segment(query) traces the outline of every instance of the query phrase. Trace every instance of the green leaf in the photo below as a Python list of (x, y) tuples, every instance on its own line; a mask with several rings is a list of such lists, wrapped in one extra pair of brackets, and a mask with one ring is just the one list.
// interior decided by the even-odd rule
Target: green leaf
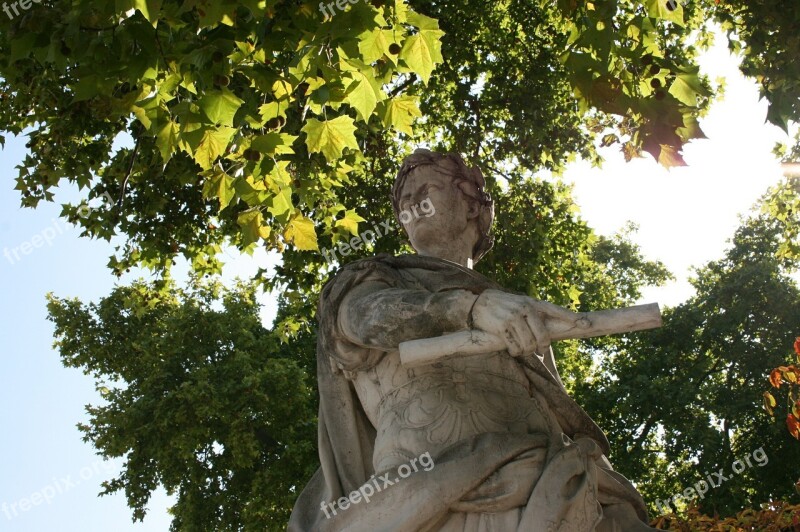
[(675, 10), (670, 10), (667, 6), (667, 0), (645, 0), (644, 4), (647, 12), (647, 15), (652, 18), (657, 18), (673, 22), (681, 26), (685, 26), (684, 19), (684, 12), (682, 3), (678, 1)]
[(367, 122), (374, 111), (379, 99), (383, 99), (383, 94), (373, 86), (373, 81), (361, 71), (352, 71), (347, 73), (352, 81), (347, 87), (344, 99), (344, 102), (350, 105), (356, 110), (358, 118)]
[(228, 127), (214, 128), (205, 127), (184, 135), (192, 148), (195, 161), (204, 169), (207, 170), (211, 168), (218, 157), (224, 154), (236, 129)]
[(281, 154), (293, 154), (292, 143), (299, 137), (283, 133), (271, 132), (264, 135), (259, 135), (252, 138), (250, 146), (254, 149), (270, 155)]
[(354, 121), (351, 117), (344, 115), (331, 120), (321, 121), (314, 119), (309, 119), (302, 130), (307, 136), (306, 142), (310, 152), (315, 153), (321, 152), (329, 162), (334, 162), (341, 157), (345, 148), (349, 148), (358, 151), (358, 147), (354, 133), (355, 131)]
[(289, 223), (284, 233), (284, 238), (290, 243), (300, 250), (318, 251), (319, 249), (313, 221), (301, 214), (297, 211), (295, 215)]
[(358, 223), (366, 221), (365, 219), (356, 214), (355, 210), (347, 210), (345, 214), (344, 218), (336, 221), (335, 224), (336, 227), (341, 227), (348, 231), (353, 235), (358, 235)]
[(235, 22), (237, 5), (229, 0), (215, 0), (211, 1), (204, 1), (202, 4), (202, 9), (199, 10), (200, 16), (200, 23), (201, 27), (212, 27), (220, 24), (224, 24), (228, 26), (234, 26)]
[(379, 59), (385, 55), (391, 57), (388, 50), (390, 45), (397, 42), (395, 39), (395, 31), (388, 29), (377, 28), (370, 31), (365, 32), (359, 35), (359, 41), (358, 46), (362, 59), (367, 63), (371, 63)]
[(669, 93), (684, 104), (691, 106), (696, 106), (698, 96), (709, 96), (709, 91), (703, 85), (698, 75), (694, 73), (679, 73), (676, 77), (669, 89)]
[(156, 28), (162, 4), (162, 0), (133, 0), (133, 7), (142, 13), (143, 16)]
[(165, 164), (169, 161), (176, 150), (179, 142), (179, 137), (180, 127), (176, 122), (169, 120), (161, 129), (158, 133), (156, 139), (156, 144), (162, 156), (162, 158)]
[(235, 196), (236, 192), (234, 188), (235, 179), (224, 172), (217, 172), (205, 183), (203, 192), (205, 197), (218, 197), (220, 205), (218, 210), (221, 211), (227, 207)]
[(73, 102), (83, 101), (88, 100), (96, 96), (99, 92), (99, 79), (97, 75), (91, 74), (79, 77), (77, 83), (73, 86), (69, 87), (73, 90), (74, 97)]
[(791, 117), (791, 106), (784, 106), (778, 97), (774, 95), (773, 101), (769, 104), (766, 117), (769, 122), (779, 127), (787, 134), (789, 133), (789, 121)]
[(246, 245), (256, 242), (261, 238), (268, 238), (271, 231), (269, 226), (264, 225), (263, 215), (259, 209), (255, 208), (240, 213), (237, 219), (238, 225), (242, 228), (243, 242)]
[(413, 72), (419, 75), (423, 82), (427, 84), (434, 68), (436, 64), (443, 62), (440, 38), (445, 33), (439, 30), (422, 30), (417, 34), (406, 39), (400, 52), (399, 56)]
[(421, 117), (422, 114), (418, 107), (416, 97), (405, 95), (404, 96), (396, 97), (384, 103), (381, 115), (384, 123), (387, 127), (393, 127), (400, 131), (410, 135), (414, 135), (411, 126), (415, 117)]
[(227, 126), (233, 126), (233, 117), (244, 102), (228, 89), (224, 88), (217, 91), (209, 91), (197, 102), (200, 108), (212, 124)]
[(700, 127), (698, 120), (692, 116), (684, 118), (684, 127), (676, 129), (676, 132), (685, 143), (692, 139), (706, 139), (707, 137)]

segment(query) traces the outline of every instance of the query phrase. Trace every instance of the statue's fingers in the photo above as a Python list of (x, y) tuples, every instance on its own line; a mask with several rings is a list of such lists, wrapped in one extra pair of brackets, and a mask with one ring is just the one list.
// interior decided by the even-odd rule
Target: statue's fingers
[(507, 349), (512, 357), (517, 357), (523, 354), (523, 344), (518, 331), (514, 328), (513, 324), (509, 324), (505, 331), (505, 337)]
[(533, 353), (537, 350), (538, 343), (538, 339), (529, 326), (526, 319), (519, 319), (510, 321), (509, 326), (514, 332), (519, 342), (521, 349), (521, 355), (525, 355)]
[(535, 338), (536, 348), (536, 352), (540, 354), (544, 354), (548, 352), (550, 347), (551, 341), (550, 334), (543, 322), (538, 316), (533, 313), (525, 316), (526, 321), (530, 330)]

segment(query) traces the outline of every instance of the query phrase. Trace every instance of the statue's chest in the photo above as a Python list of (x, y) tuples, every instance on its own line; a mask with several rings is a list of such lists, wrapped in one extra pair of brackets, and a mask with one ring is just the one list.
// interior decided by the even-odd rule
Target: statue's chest
[(478, 434), (490, 432), (513, 432), (518, 433), (549, 432), (549, 418), (536, 394), (530, 391), (529, 382), (515, 360), (503, 353), (455, 358), (411, 370), (400, 366), (398, 353), (389, 353), (383, 361), (370, 370), (359, 375), (355, 382), (360, 398), (378, 433), (375, 452), (375, 468), (389, 467), (424, 452), (435, 453), (458, 441)]

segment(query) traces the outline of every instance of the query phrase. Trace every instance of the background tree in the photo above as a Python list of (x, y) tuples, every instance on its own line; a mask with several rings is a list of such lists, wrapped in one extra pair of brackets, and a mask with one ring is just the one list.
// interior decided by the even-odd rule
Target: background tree
[(85, 440), (91, 442), (105, 457), (124, 457), (126, 466), (118, 477), (103, 483), (103, 494), (124, 491), (134, 519), (143, 520), (151, 493), (160, 485), (177, 498), (171, 510), (174, 530), (284, 529), (296, 494), (297, 479), (309, 477), (316, 467), (316, 412), (314, 408), (315, 384), (298, 355), (303, 346), (295, 342), (293, 350), (281, 344), (276, 335), (261, 325), (252, 282), (224, 291), (216, 282), (198, 282), (195, 278), (186, 289), (179, 289), (170, 282), (119, 287), (97, 304), (84, 305), (77, 301), (51, 297), (48, 306), (64, 364), (94, 375), (103, 402), (98, 406), (87, 406), (90, 422), (79, 426)]
[[(729, 478), (697, 501), (703, 513), (729, 515), (752, 503), (773, 500), (799, 500), (795, 487), (800, 448), (781, 424), (777, 424), (760, 408), (764, 377), (793, 350), (786, 332), (800, 327), (800, 289), (788, 273), (795, 264), (776, 258), (780, 225), (763, 216), (746, 219), (733, 238), (732, 245), (723, 258), (699, 269), (693, 283), (697, 295), (665, 314), (665, 326), (651, 332), (624, 337), (614, 345), (608, 346), (598, 378), (581, 392), (579, 401), (611, 436), (615, 467), (634, 480), (658, 516), (655, 500), (671, 498), (721, 469)], [(730, 475), (732, 463), (763, 447), (769, 461), (766, 465), (749, 467), (739, 474)]]

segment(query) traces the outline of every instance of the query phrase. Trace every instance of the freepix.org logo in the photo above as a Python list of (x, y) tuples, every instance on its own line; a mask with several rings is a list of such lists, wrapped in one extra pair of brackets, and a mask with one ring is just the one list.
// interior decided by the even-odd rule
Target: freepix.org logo
[[(748, 468), (751, 468), (756, 466), (763, 467), (770, 461), (762, 446), (748, 455), (734, 461), (731, 467), (732, 472), (726, 476), (725, 471), (722, 467), (718, 471), (706, 475), (707, 482), (703, 478), (693, 486), (664, 500), (656, 499), (656, 505), (662, 514), (672, 513), (673, 511), (671, 504), (677, 509), (682, 501), (691, 501), (698, 497), (702, 500), (710, 488), (717, 488), (732, 477), (743, 472)], [(755, 464), (751, 461), (751, 457), (755, 460)]]
[(348, 4), (354, 5), (361, 0), (337, 0), (334, 2), (330, 2), (326, 4), (325, 2), (320, 2), (319, 9), (325, 18), (333, 18), (337, 12), (334, 8), (334, 5), (339, 11), (343, 11), (347, 8)]
[[(321, 252), (326, 261), (329, 266), (337, 259), (337, 249), (341, 256), (347, 256), (354, 250), (359, 250), (365, 244), (374, 244), (381, 237), (393, 230), (390, 219), (380, 222), (380, 226), (386, 230), (383, 233), (377, 225), (373, 225), (374, 230), (368, 229), (360, 234), (351, 238), (349, 242), (345, 241), (340, 243), (337, 248), (330, 249), (322, 247)], [(424, 198), (420, 203), (398, 213), (399, 221), (403, 224), (408, 224), (411, 220), (424, 216), (428, 218), (434, 215), (436, 211), (434, 206), (430, 198)]]
[(391, 475), (391, 470), (379, 476), (374, 475), (364, 484), (355, 491), (351, 492), (348, 497), (342, 497), (332, 503), (322, 501), (320, 507), (328, 519), (337, 514), (337, 506), (339, 511), (347, 510), (350, 506), (358, 504), (363, 501), (368, 504), (371, 498), (378, 492), (382, 491), (419, 471), (420, 467), (425, 471), (431, 471), (435, 466), (434, 461), (428, 451), (416, 458), (412, 458), (408, 464), (401, 464), (396, 471), (397, 476), (392, 480)]
[(8, 17), (10, 21), (31, 8), (33, 4), (38, 4), (42, 3), (42, 0), (16, 0), (10, 3), (6, 2), (3, 2), (2, 9)]

